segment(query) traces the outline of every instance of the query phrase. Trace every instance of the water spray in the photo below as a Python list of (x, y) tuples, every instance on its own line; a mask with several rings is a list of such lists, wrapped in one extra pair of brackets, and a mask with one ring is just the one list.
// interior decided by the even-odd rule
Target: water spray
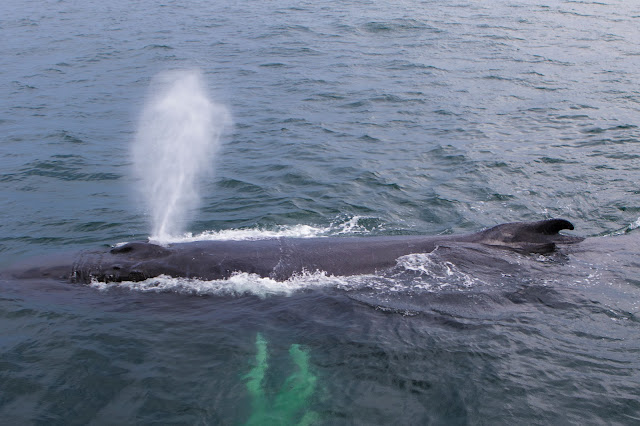
[(140, 120), (132, 151), (135, 175), (139, 180), (140, 193), (148, 209), (152, 228), (151, 235), (153, 239), (160, 241), (184, 232), (188, 220), (200, 203), (200, 182), (213, 174), (215, 156), (219, 149), (222, 137), (231, 125), (231, 116), (226, 107), (211, 100), (208, 94), (202, 73), (197, 70), (162, 72), (152, 80), (147, 99)]

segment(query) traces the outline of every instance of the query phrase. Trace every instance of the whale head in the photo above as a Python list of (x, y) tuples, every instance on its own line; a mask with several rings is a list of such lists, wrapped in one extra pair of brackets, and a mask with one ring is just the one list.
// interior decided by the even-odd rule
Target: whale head
[(73, 265), (71, 279), (78, 282), (89, 282), (93, 280), (106, 282), (141, 281), (158, 275), (157, 270), (166, 269), (166, 265), (160, 263), (172, 253), (169, 249), (158, 245), (146, 242), (130, 242), (113, 248), (107, 252), (90, 251), (82, 254)]

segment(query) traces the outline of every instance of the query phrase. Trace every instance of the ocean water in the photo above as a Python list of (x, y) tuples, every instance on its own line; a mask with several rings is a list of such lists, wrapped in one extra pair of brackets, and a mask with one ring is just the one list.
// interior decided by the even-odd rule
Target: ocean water
[(637, 424), (640, 420), (640, 265), (637, 261), (640, 217), (640, 5), (622, 1), (363, 1), (167, 2), (5, 1), (0, 6), (0, 267), (152, 237), (154, 216), (165, 204), (148, 202), (145, 176), (164, 176), (155, 161), (140, 167), (133, 154), (154, 80), (168, 72), (199, 73), (204, 84), (195, 89), (230, 115), (210, 131), (220, 135), (220, 147), (192, 158), (207, 158), (196, 187), (199, 198), (175, 218), (173, 240), (465, 233), (505, 222), (564, 217), (577, 227), (571, 234), (593, 237), (583, 255), (562, 252), (547, 256), (486, 252), (487, 262), (471, 264), (461, 255), (440, 251), (410, 255), (385, 274), (336, 278), (316, 271), (282, 282), (241, 274), (220, 282), (163, 278), (138, 283), (81, 285), (54, 281), (0, 279), (0, 416), (6, 424), (518, 424)]

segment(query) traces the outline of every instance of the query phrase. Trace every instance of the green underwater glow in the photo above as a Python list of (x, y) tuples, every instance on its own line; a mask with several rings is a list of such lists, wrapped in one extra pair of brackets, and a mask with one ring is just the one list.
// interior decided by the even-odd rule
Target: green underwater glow
[(315, 390), (317, 378), (310, 371), (309, 354), (307, 350), (303, 349), (297, 344), (292, 344), (289, 349), (289, 354), (296, 367), (295, 371), (287, 378), (274, 398), (269, 398), (264, 386), (264, 380), (268, 367), (267, 342), (259, 332), (256, 337), (256, 351), (255, 366), (243, 377), (247, 380), (246, 385), (252, 401), (252, 413), (246, 425), (309, 425), (318, 419), (318, 415), (312, 411), (304, 410)]

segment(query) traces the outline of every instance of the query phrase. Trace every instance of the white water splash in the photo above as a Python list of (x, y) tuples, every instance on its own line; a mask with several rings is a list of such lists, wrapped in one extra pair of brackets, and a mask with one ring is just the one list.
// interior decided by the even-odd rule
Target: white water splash
[(350, 286), (349, 281), (344, 277), (328, 275), (324, 272), (317, 271), (312, 273), (308, 272), (298, 274), (284, 281), (277, 281), (273, 279), (261, 277), (255, 274), (243, 273), (236, 273), (225, 279), (215, 280), (205, 280), (189, 278), (176, 278), (164, 275), (138, 282), (128, 282), (108, 283), (92, 281), (91, 286), (104, 291), (113, 288), (126, 288), (133, 291), (162, 293), (167, 292), (172, 292), (184, 294), (230, 296), (254, 295), (263, 298), (271, 296), (290, 296), (296, 292), (308, 289), (327, 287), (341, 288)]
[(316, 227), (305, 225), (296, 225), (294, 226), (279, 226), (274, 229), (251, 228), (223, 230), (219, 231), (205, 231), (198, 234), (186, 233), (181, 236), (176, 236), (160, 238), (155, 237), (149, 239), (149, 242), (162, 245), (174, 243), (182, 243), (198, 241), (263, 240), (282, 237), (303, 238), (309, 238), (325, 236), (326, 228)]
[(438, 284), (440, 288), (454, 285), (460, 288), (470, 288), (481, 282), (480, 280), (460, 270), (454, 263), (437, 258), (437, 247), (434, 251), (427, 253), (416, 253), (402, 256), (397, 259), (397, 266), (403, 270), (416, 272)]
[(231, 125), (231, 117), (227, 108), (210, 100), (202, 74), (198, 70), (163, 72), (152, 80), (149, 95), (140, 120), (132, 151), (135, 173), (140, 181), (140, 191), (150, 214), (153, 237), (162, 239), (181, 234), (188, 220), (200, 202), (199, 185), (202, 179), (212, 174), (215, 155), (220, 145), (221, 138)]
[(153, 236), (149, 241), (156, 244), (164, 245), (174, 243), (181, 243), (197, 241), (217, 241), (240, 240), (258, 240), (284, 237), (293, 238), (315, 238), (346, 234), (353, 235), (370, 233), (371, 232), (358, 222), (364, 217), (355, 216), (345, 221), (337, 221), (327, 226), (296, 225), (290, 226), (284, 225), (278, 226), (272, 229), (255, 228), (235, 229), (216, 231), (206, 231), (198, 234), (186, 233), (180, 236), (170, 236), (166, 235), (162, 237)]
[(608, 236), (612, 236), (623, 235), (640, 228), (640, 216), (637, 220), (626, 226), (620, 229), (601, 235), (606, 237)]

